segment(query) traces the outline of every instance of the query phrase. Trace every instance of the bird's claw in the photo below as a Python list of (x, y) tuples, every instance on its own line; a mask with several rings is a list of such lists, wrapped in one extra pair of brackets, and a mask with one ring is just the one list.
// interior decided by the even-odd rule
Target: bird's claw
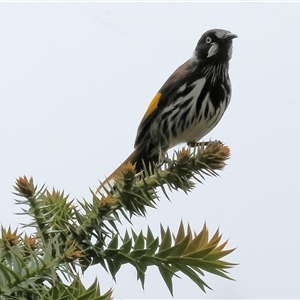
[(198, 147), (203, 145), (206, 146), (211, 142), (207, 141), (197, 142), (193, 141), (195, 142), (189, 142), (186, 144), (190, 147)]
[(172, 160), (166, 156), (163, 156), (165, 157), (158, 159), (160, 160), (156, 163), (156, 167), (158, 167), (158, 168), (162, 166), (162, 165), (166, 163), (171, 164), (172, 162)]

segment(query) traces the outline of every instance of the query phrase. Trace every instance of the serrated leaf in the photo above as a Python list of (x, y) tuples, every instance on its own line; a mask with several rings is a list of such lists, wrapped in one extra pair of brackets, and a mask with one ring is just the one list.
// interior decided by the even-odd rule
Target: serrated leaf
[(116, 281), (115, 275), (116, 275), (115, 265), (114, 264), (113, 260), (109, 259), (106, 260), (111, 276), (112, 275), (113, 280)]
[(146, 245), (148, 249), (149, 246), (154, 241), (154, 237), (152, 232), (149, 226), (148, 226), (147, 230)]
[(132, 258), (125, 255), (123, 255), (127, 260), (127, 262), (134, 266), (137, 272), (137, 278), (141, 280), (142, 286), (143, 286), (145, 278), (145, 276), (144, 271), (143, 271), (145, 267), (144, 263), (140, 264), (137, 260), (133, 259)]
[(132, 257), (134, 259), (138, 259), (140, 258), (148, 252), (148, 249), (140, 249), (138, 250), (134, 250), (131, 252), (130, 253), (130, 257)]
[(161, 237), (163, 237), (165, 235), (165, 231), (161, 223), (160, 225)]
[(192, 231), (189, 223), (187, 226), (187, 229), (186, 234), (188, 234), (192, 236)]
[(145, 279), (145, 273), (147, 269), (147, 265), (145, 263), (141, 262), (139, 263), (140, 271), (137, 272), (137, 279), (141, 281), (142, 288), (144, 289)]
[(229, 276), (226, 275), (227, 271), (225, 269), (231, 268), (231, 267), (235, 265), (224, 261), (201, 261), (198, 266), (202, 269), (216, 275), (224, 277), (232, 280)]
[(3, 286), (7, 285), (11, 285), (12, 281), (11, 274), (14, 277), (17, 282), (20, 281), (20, 278), (12, 271), (8, 268), (2, 264), (0, 264), (1, 280), (1, 282)]
[(184, 257), (195, 258), (199, 259), (201, 258), (205, 258), (216, 248), (213, 246), (209, 247), (207, 247), (201, 250), (190, 253), (188, 255), (184, 255)]
[(168, 260), (169, 263), (175, 263), (173, 264), (179, 263), (185, 265), (195, 266), (199, 266), (200, 265), (202, 261), (196, 258), (180, 257), (170, 257), (169, 255)]
[(220, 241), (222, 237), (222, 235), (218, 235), (218, 230), (216, 233), (211, 239), (208, 243), (207, 245), (210, 246), (214, 245), (216, 247), (217, 245)]
[(204, 223), (203, 229), (201, 231), (198, 235), (194, 237), (194, 238), (189, 244), (186, 250), (183, 255), (185, 255), (184, 256), (197, 251), (206, 246), (208, 242), (208, 232), (206, 228), (206, 224)]
[(185, 232), (183, 222), (181, 219), (180, 225), (175, 239), (175, 244), (178, 244), (181, 240), (185, 238)]
[(218, 228), (210, 240), (212, 242), (217, 240), (221, 240), (219, 239), (223, 236), (219, 234), (219, 228)]
[(222, 244), (217, 247), (215, 247), (217, 248), (213, 251), (220, 252), (224, 249), (228, 242), (228, 240), (226, 240), (226, 241), (222, 243)]
[(194, 266), (190, 266), (188, 267), (194, 270), (194, 271), (202, 276), (205, 276), (205, 274), (201, 269), (201, 268)]
[(132, 236), (135, 242), (136, 238), (137, 240), (137, 235), (132, 228), (131, 233), (132, 231)]
[(178, 246), (176, 245), (171, 247), (170, 247), (162, 251), (159, 251), (156, 255), (156, 257), (162, 258), (166, 258), (170, 256), (172, 252), (173, 253), (175, 251)]
[(181, 239), (179, 243), (176, 244), (176, 248), (175, 246), (174, 249), (169, 255), (175, 257), (179, 257), (185, 252), (187, 247), (189, 243), (191, 238), (190, 235), (187, 235), (185, 238)]
[(128, 240), (132, 240), (131, 239), (127, 230), (126, 230), (123, 238), (123, 242), (127, 242)]
[(118, 254), (119, 253), (119, 249), (108, 249), (104, 250), (104, 252), (106, 256), (106, 257), (110, 257), (111, 258)]
[(135, 241), (134, 248), (132, 249), (136, 250), (139, 250), (144, 249), (144, 237), (142, 232), (142, 230), (136, 239)]
[(199, 276), (197, 273), (187, 266), (183, 265), (176, 265), (177, 268), (186, 275), (192, 280), (200, 287), (203, 292), (206, 292), (205, 288), (211, 289)]
[(204, 258), (207, 260), (209, 260), (214, 261), (219, 259), (223, 257), (228, 255), (233, 252), (236, 248), (234, 248), (232, 249), (226, 250), (218, 252), (214, 252), (210, 253), (207, 257)]
[(171, 233), (169, 227), (168, 227), (166, 232), (165, 233), (163, 229), (161, 235), (162, 241), (159, 248), (159, 252), (163, 252), (162, 251), (167, 249), (171, 247), (172, 240)]
[(129, 253), (132, 248), (132, 241), (131, 239), (127, 239), (126, 242), (123, 243), (120, 249), (120, 252), (128, 254), (126, 253)]
[(154, 254), (158, 248), (159, 244), (159, 239), (158, 237), (150, 243), (147, 247), (147, 255), (149, 255), (149, 256)]
[[(170, 199), (163, 185), (160, 185), (160, 187), (162, 191), (166, 198), (170, 201)], [(159, 186), (159, 183), (158, 184)]]
[(122, 264), (122, 257), (118, 256), (119, 257), (115, 257), (113, 260), (114, 264), (114, 269), (116, 274), (118, 272)]
[(225, 270), (221, 269), (222, 270), (215, 268), (206, 268), (202, 266), (201, 267), (201, 268), (212, 274), (225, 278), (229, 280), (235, 280), (233, 279), (227, 275), (226, 274), (227, 272)]
[(168, 288), (171, 295), (173, 296), (173, 289), (172, 278), (174, 274), (171, 270), (162, 264), (161, 263), (158, 267), (163, 279), (165, 282)]
[(112, 250), (114, 250), (118, 248), (118, 234), (115, 234), (112, 239), (110, 243), (108, 244), (107, 249)]
[[(103, 257), (104, 256), (99, 257), (95, 256), (92, 261), (92, 265), (98, 264), (102, 264), (101, 265), (105, 270), (106, 272), (107, 270), (107, 268), (106, 263)], [(90, 265), (90, 261), (89, 259), (87, 264), (83, 264), (89, 266)], [(82, 266), (82, 263), (80, 263), (81, 264)]]

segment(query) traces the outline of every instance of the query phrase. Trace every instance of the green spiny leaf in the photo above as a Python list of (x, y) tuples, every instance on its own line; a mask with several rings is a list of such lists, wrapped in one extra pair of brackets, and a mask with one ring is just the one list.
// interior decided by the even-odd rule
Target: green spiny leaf
[(135, 250), (130, 253), (130, 257), (131, 257), (135, 259), (139, 259), (143, 256), (148, 252), (148, 249), (142, 249), (138, 250)]
[(146, 245), (148, 248), (150, 244), (154, 241), (154, 237), (152, 232), (149, 226), (148, 226), (147, 230)]
[(204, 258), (216, 248), (213, 246), (209, 247), (207, 247), (203, 249), (190, 253), (186, 255), (184, 255), (184, 257), (195, 258)]
[(136, 240), (138, 235), (135, 233), (133, 229), (131, 230), (132, 232), (132, 236), (134, 240), (135, 242)]
[[(223, 261), (217, 260), (219, 261), (212, 261), (200, 260), (197, 266), (204, 270), (205, 270), (213, 274), (215, 274), (224, 277), (224, 276), (220, 274), (220, 272), (221, 270), (221, 273), (226, 272), (225, 269), (231, 268), (231, 267), (235, 265), (235, 264), (230, 263)], [(226, 278), (228, 279), (232, 279), (231, 278), (227, 276)]]
[(118, 234), (115, 234), (112, 239), (110, 243), (108, 245), (107, 249), (114, 250), (118, 248)]
[(175, 239), (175, 244), (177, 244), (182, 240), (185, 238), (185, 232), (183, 222), (181, 219), (180, 225), (178, 230), (177, 235)]
[(186, 250), (191, 239), (191, 238), (190, 234), (188, 234), (182, 239), (180, 239), (180, 242), (176, 244), (176, 247), (175, 247), (173, 252), (170, 253), (170, 256), (176, 257), (180, 257)]
[(217, 248), (215, 248), (210, 254), (206, 255), (208, 256), (204, 259), (214, 261), (219, 259), (223, 257), (228, 255), (233, 252), (236, 248), (231, 249), (222, 251), (224, 245), (225, 246), (227, 243), (227, 241), (222, 244), (222, 245)]
[[(167, 231), (161, 230), (161, 236), (162, 240), (161, 244), (159, 248), (159, 251), (162, 252), (162, 251), (167, 249), (171, 247), (172, 239), (171, 235), (170, 230), (171, 229), (167, 228)], [(162, 226), (161, 227), (163, 230)]]
[(114, 281), (116, 281), (116, 277), (115, 276), (116, 274), (115, 265), (112, 259), (107, 259), (106, 261), (110, 272), (112, 276)]
[(148, 246), (147, 244), (147, 255), (149, 256), (153, 255), (156, 251), (159, 245), (159, 238), (157, 237), (156, 239), (152, 241)]
[(222, 237), (222, 235), (219, 235), (219, 230), (218, 228), (214, 235), (210, 240), (208, 243), (208, 246), (215, 245), (213, 246), (217, 246), (217, 245), (220, 241)]
[(181, 265), (176, 265), (176, 266), (178, 269), (179, 270), (186, 275), (191, 279), (200, 287), (203, 292), (206, 292), (205, 288), (211, 289), (199, 276), (196, 272), (191, 269), (190, 267), (183, 265), (179, 264)]
[(139, 250), (144, 249), (144, 237), (142, 232), (142, 230), (135, 241), (135, 244), (133, 249), (135, 250)]
[(202, 231), (190, 242), (186, 250), (183, 255), (185, 256), (189, 254), (197, 251), (204, 247), (208, 242), (208, 232), (206, 228), (206, 224), (204, 224)]
[(174, 274), (170, 269), (170, 268), (162, 264), (161, 263), (158, 267), (163, 279), (165, 282), (168, 288), (171, 295), (173, 296), (173, 289), (172, 278)]
[(124, 239), (123, 244), (120, 249), (120, 253), (121, 252), (126, 254), (130, 252), (132, 245), (132, 240), (130, 239), (126, 239), (128, 238)]

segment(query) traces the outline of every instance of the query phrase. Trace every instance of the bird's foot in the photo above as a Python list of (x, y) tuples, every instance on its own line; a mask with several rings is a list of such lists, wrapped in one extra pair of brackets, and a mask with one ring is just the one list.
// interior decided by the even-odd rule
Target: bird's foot
[(169, 163), (169, 164), (173, 161), (169, 158), (168, 158), (167, 154), (166, 156), (167, 151), (160, 150), (159, 154), (158, 161), (156, 164), (157, 167), (161, 167), (164, 163)]
[(198, 147), (203, 145), (206, 146), (210, 143), (209, 141), (205, 141), (197, 142), (193, 141), (195, 142), (189, 142), (186, 144), (190, 147)]
[(221, 141), (217, 140), (213, 141), (204, 141), (194, 142), (196, 141), (192, 142), (188, 142), (187, 144), (189, 147), (193, 147), (206, 146), (210, 143), (215, 142), (217, 142), (223, 145), (223, 143)]
[(162, 165), (166, 163), (171, 164), (173, 161), (169, 158), (166, 156), (164, 157), (157, 162), (156, 165), (158, 168), (162, 166)]

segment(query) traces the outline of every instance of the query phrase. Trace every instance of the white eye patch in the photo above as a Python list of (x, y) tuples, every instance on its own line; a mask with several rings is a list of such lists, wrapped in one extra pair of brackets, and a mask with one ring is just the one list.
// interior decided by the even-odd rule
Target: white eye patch
[(218, 44), (214, 43), (212, 43), (210, 48), (208, 52), (207, 58), (208, 58), (214, 55), (218, 52), (218, 48), (219, 48)]
[(228, 50), (228, 58), (231, 59), (232, 55), (232, 45), (231, 45)]

